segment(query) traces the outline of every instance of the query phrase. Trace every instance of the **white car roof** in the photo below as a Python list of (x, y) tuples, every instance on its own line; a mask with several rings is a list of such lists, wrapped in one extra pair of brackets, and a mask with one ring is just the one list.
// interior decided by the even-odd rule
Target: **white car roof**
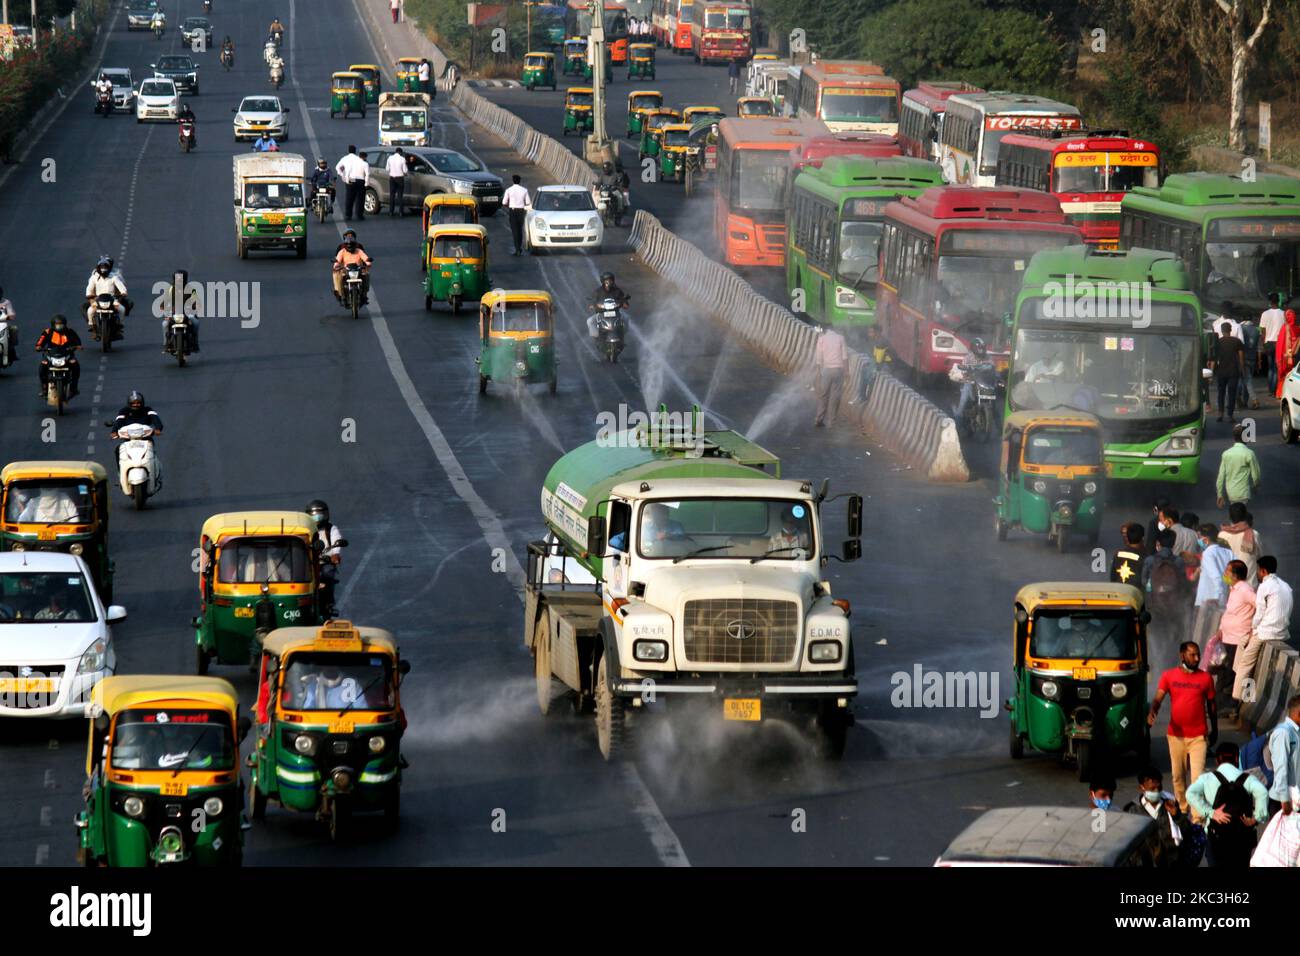
[(536, 188), (538, 192), (578, 192), (590, 194), (590, 190), (585, 187), (578, 185), (543, 185)]
[(55, 551), (28, 551), (24, 552), (0, 552), (0, 573), (9, 573), (25, 571), (38, 573), (45, 572), (53, 572), (84, 573), (84, 566), (79, 558), (68, 553)]
[(259, 94), (242, 97), (240, 107), (241, 111), (245, 111), (243, 105), (251, 100), (267, 100), (272, 101), (277, 105), (271, 110), (263, 110), (259, 109), (253, 111), (262, 112), (279, 111), (282, 107), (277, 97)]

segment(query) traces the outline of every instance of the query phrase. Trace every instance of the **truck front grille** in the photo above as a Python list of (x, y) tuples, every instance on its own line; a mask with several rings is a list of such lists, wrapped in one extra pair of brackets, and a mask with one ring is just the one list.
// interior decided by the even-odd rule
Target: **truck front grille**
[(797, 644), (799, 616), (797, 602), (760, 599), (710, 599), (687, 601), (684, 618), (685, 655), (690, 664), (765, 664), (786, 662), (792, 659)]

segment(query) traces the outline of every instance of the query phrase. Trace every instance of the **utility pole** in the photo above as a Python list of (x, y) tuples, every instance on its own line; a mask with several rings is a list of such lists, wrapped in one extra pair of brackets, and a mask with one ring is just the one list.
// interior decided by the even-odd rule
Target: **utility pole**
[(540, 0), (524, 0), (524, 5), (526, 9), (526, 29), (527, 33), (526, 48), (525, 53), (533, 50), (532, 42), (531, 13), (532, 8), (541, 4)]
[(37, 21), (37, 0), (31, 0), (31, 15), (32, 37), (33, 51), (38, 50), (38, 33), (39, 33)]
[(606, 45), (605, 41), (603, 0), (593, 0), (590, 4), (592, 23), (589, 39), (589, 53), (592, 57), (593, 77), (593, 132), (587, 137), (584, 159), (597, 167), (607, 161), (615, 162), (617, 158), (615, 148), (608, 138), (606, 130), (606, 100), (605, 93)]
[(0, 23), (9, 24), (9, 0), (0, 0)]

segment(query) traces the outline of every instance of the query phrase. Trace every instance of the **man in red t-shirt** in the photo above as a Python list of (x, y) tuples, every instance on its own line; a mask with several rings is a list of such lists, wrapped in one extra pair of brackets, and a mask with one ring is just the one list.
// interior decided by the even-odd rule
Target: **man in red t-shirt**
[(1200, 648), (1195, 642), (1187, 641), (1180, 646), (1180, 666), (1166, 670), (1162, 675), (1147, 718), (1148, 725), (1153, 727), (1165, 695), (1171, 696), (1171, 712), (1167, 733), (1175, 797), (1183, 814), (1189, 814), (1186, 792), (1189, 781), (1197, 780), (1204, 771), (1207, 749), (1215, 744), (1218, 734), (1214, 686), (1212, 677), (1200, 668)]

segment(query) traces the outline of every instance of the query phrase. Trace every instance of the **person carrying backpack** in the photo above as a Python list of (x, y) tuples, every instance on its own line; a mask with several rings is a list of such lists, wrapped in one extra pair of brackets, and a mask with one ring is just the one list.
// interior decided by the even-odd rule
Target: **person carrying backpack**
[(1167, 528), (1157, 533), (1157, 550), (1144, 560), (1142, 570), (1142, 583), (1147, 595), (1147, 607), (1165, 623), (1172, 625), (1176, 636), (1181, 637), (1185, 629), (1190, 593), (1183, 558), (1173, 551), (1176, 535), (1172, 529)]
[(1256, 776), (1239, 769), (1239, 747), (1232, 742), (1222, 742), (1215, 750), (1216, 767), (1204, 773), (1187, 789), (1187, 800), (1195, 813), (1207, 820), (1207, 856), (1209, 866), (1223, 868), (1247, 868), (1256, 842), (1256, 824), (1266, 819), (1268, 808), (1268, 790)]

